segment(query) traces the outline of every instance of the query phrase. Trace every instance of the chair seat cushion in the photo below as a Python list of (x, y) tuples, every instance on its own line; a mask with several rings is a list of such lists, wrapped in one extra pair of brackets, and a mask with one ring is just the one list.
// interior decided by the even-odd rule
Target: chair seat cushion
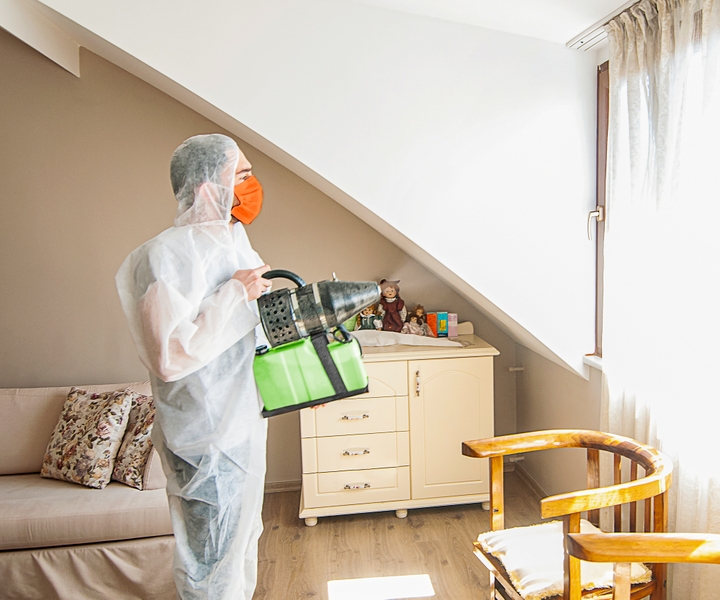
[(102, 490), (85, 487), (62, 481), (42, 478), (38, 474), (0, 476), (0, 551), (96, 543), (159, 536), (172, 534), (172, 530), (166, 493), (164, 489), (141, 491), (113, 481)]
[[(480, 534), (478, 541), (482, 549), (499, 560), (507, 572), (513, 585), (521, 596), (527, 600), (541, 600), (557, 595), (563, 595), (563, 525), (561, 521), (551, 521), (538, 525), (514, 528)], [(613, 587), (613, 563), (593, 563), (581, 561), (581, 581), (583, 590)], [(633, 563), (631, 570), (631, 583), (645, 583), (651, 580), (651, 571), (643, 563)], [(586, 520), (581, 520), (580, 528), (582, 533), (603, 533)]]

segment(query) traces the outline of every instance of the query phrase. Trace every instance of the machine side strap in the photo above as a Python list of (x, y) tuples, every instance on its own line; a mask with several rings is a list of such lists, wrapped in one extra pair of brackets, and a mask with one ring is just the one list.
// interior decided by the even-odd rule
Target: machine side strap
[(333, 360), (329, 351), (327, 338), (325, 333), (311, 335), (311, 341), (337, 395), (338, 394), (347, 394), (347, 389)]

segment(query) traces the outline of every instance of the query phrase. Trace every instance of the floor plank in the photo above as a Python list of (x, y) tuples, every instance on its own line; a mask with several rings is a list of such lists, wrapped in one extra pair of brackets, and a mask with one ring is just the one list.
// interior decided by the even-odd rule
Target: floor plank
[[(475, 600), (488, 598), (488, 574), (472, 553), (472, 543), (480, 532), (489, 530), (489, 513), (477, 505), (470, 505), (410, 510), (406, 519), (398, 519), (393, 511), (377, 513), (320, 518), (316, 527), (307, 527), (298, 517), (299, 491), (266, 494), (263, 515), (265, 527), (259, 546), (258, 586), (253, 600), (328, 600), (327, 582), (331, 580), (406, 575), (429, 573), (437, 599)], [(506, 499), (506, 528), (540, 522), (539, 499), (514, 472), (505, 473)]]

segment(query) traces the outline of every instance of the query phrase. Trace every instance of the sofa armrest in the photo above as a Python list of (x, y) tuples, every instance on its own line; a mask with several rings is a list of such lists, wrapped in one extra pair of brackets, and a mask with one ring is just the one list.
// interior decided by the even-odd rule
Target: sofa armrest
[(161, 460), (157, 451), (154, 447), (146, 463), (143, 478), (143, 490), (165, 489), (167, 481), (163, 470)]

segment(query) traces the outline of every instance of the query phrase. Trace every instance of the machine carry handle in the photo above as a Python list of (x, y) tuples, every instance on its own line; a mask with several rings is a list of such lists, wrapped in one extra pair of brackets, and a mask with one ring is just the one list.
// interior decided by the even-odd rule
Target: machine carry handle
[(289, 279), (299, 287), (302, 287), (306, 285), (306, 283), (301, 277), (291, 271), (280, 269), (275, 270), (271, 270), (265, 273), (262, 277), (266, 279), (281, 278)]
[[(335, 328), (333, 329), (332, 334), (335, 341), (342, 343), (350, 343), (354, 339), (345, 327), (344, 324), (340, 324)], [(358, 343), (359, 346), (359, 340)], [(362, 354), (362, 348), (361, 351)]]

